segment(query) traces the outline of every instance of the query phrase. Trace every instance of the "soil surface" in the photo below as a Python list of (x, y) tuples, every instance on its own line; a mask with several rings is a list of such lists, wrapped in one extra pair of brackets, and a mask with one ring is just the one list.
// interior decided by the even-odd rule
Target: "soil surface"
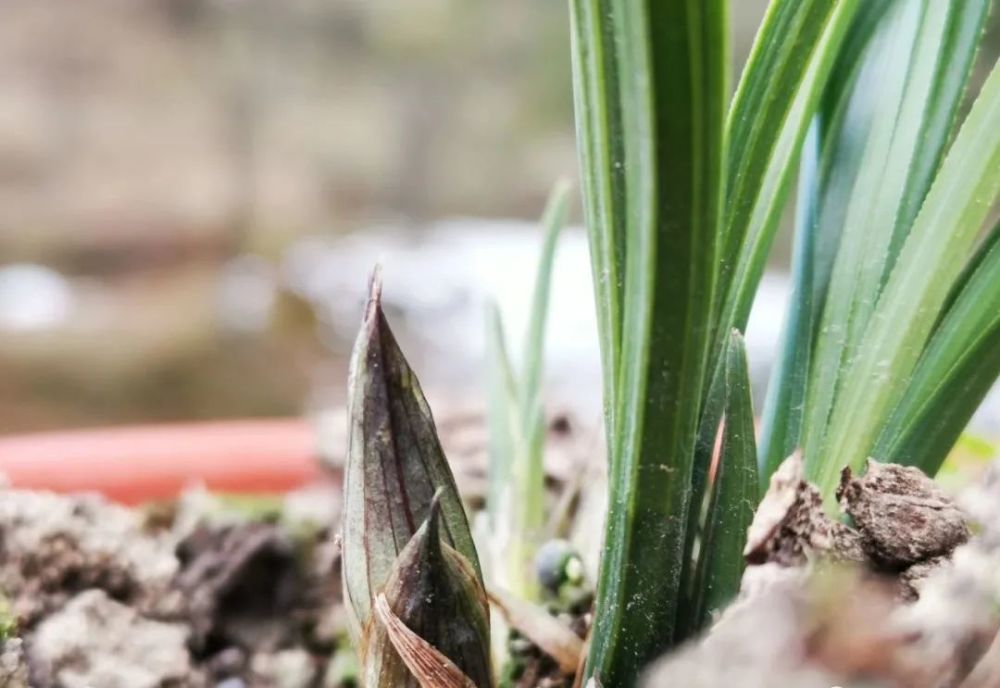
[[(347, 635), (347, 619), (342, 605), (338, 538), (341, 492), (334, 482), (278, 498), (223, 497), (192, 489), (173, 503), (130, 510), (93, 495), (72, 496), (0, 487), (0, 688), (344, 688), (355, 685), (356, 659)], [(566, 414), (553, 417), (545, 446), (551, 460), (547, 477), (553, 495), (554, 532), (569, 533), (582, 485), (577, 465), (590, 460), (600, 439)], [(440, 412), (438, 428), (464, 497), (472, 510), (483, 508), (487, 444), (482, 413), (460, 407)], [(512, 642), (521, 666), (515, 684), (522, 688), (570, 686), (570, 680), (534, 644), (518, 639)], [(569, 611), (579, 634), (590, 605), (587, 598)], [(334, 478), (340, 473), (343, 457), (332, 453), (327, 467)]]
[[(329, 485), (275, 499), (233, 499), (192, 490), (170, 506), (127, 509), (94, 497), (5, 490), (0, 498), (0, 688), (341, 688), (352, 685), (356, 661), (349, 645), (340, 593), (338, 549), (339, 490)], [(705, 636), (658, 662), (646, 673), (645, 686), (827, 688), (834, 686), (901, 688), (997, 688), (1000, 679), (1000, 466), (953, 499), (916, 469), (870, 463), (861, 476), (845, 472), (838, 495), (843, 516), (834, 519), (824, 509), (818, 490), (803, 479), (802, 463), (793, 456), (775, 474), (749, 532), (743, 591)], [(509, 680), (516, 688), (568, 687), (572, 681), (536, 645), (516, 635), (509, 645), (520, 669)], [(588, 625), (589, 596), (551, 612), (581, 636)], [(466, 471), (458, 460), (459, 481), (475, 505), (479, 468)], [(578, 481), (552, 476), (562, 495), (587, 502)], [(588, 506), (574, 518), (565, 498), (558, 498), (552, 511), (578, 523), (592, 511)]]
[(5, 491), (0, 499), (0, 582), (18, 638), (7, 639), (0, 655), (0, 686), (146, 688), (217, 686), (221, 688), (338, 686), (335, 675), (327, 682), (326, 673), (344, 642), (339, 619), (339, 567), (332, 531), (339, 495), (331, 489), (294, 495), (279, 503), (230, 503), (204, 493), (191, 492), (169, 510), (128, 510), (94, 497), (68, 497), (36, 492)]

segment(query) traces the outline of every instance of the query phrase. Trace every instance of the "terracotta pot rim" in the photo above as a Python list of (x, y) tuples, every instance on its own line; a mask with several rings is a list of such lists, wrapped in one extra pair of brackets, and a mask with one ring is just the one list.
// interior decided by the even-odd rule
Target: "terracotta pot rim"
[(196, 422), (152, 424), (34, 433), (0, 437), (0, 472), (14, 488), (48, 490), (63, 493), (96, 492), (114, 500), (131, 504), (174, 497), (187, 487), (198, 484), (215, 491), (281, 493), (321, 480), (317, 433), (311, 422), (303, 418), (262, 418)]

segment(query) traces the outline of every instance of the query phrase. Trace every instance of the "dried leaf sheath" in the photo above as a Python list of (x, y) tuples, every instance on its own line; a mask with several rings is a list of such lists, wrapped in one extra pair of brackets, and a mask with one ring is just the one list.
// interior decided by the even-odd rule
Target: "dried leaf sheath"
[(441, 487), (441, 538), (469, 561), (477, 576), (481, 575), (465, 512), (436, 434), (431, 413), (418, 382), (400, 350), (381, 309), (381, 284), (377, 270), (372, 279), (370, 296), (352, 358), (349, 386), (349, 447), (345, 480), (345, 506), (343, 532), (344, 583), (348, 605), (354, 615), (356, 640), (370, 618), (374, 598), (385, 586), (397, 557), (429, 514), (433, 495)]
[(575, 675), (584, 651), (584, 643), (573, 630), (553, 616), (543, 607), (525, 601), (500, 589), (492, 588), (487, 594), (490, 601), (503, 616), (512, 628), (529, 640), (556, 662), (562, 672), (569, 676)]
[(402, 551), (382, 593), (377, 594), (377, 613), (370, 619), (362, 649), (366, 688), (400, 688), (466, 686), (489, 688), (491, 683), (488, 604), (482, 582), (465, 557), (442, 541), (440, 519), (442, 515), (435, 501), (428, 519)]
[(410, 678), (396, 677), (383, 683), (388, 686), (398, 686), (400, 681), (415, 681), (423, 688), (476, 688), (475, 684), (451, 661), (402, 622), (391, 610), (384, 594), (378, 594), (375, 606), (376, 615), (380, 623), (384, 625), (386, 635), (398, 652), (399, 659), (409, 670)]

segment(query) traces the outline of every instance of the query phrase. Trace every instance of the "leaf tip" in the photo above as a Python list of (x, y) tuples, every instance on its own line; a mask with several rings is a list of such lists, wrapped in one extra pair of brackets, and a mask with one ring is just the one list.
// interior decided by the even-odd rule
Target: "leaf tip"
[(573, 185), (569, 177), (565, 176), (562, 176), (557, 179), (555, 184), (552, 189), (551, 195), (556, 198), (560, 198), (568, 194), (572, 189)]
[(367, 324), (373, 323), (377, 321), (377, 316), (381, 313), (382, 291), (382, 271), (381, 264), (376, 263), (371, 273), (369, 280), (368, 298), (366, 303), (364, 321)]
[(435, 542), (438, 538), (438, 533), (441, 509), (441, 504), (444, 491), (444, 487), (438, 487), (435, 491), (430, 504), (428, 514), (425, 521), (428, 533)]

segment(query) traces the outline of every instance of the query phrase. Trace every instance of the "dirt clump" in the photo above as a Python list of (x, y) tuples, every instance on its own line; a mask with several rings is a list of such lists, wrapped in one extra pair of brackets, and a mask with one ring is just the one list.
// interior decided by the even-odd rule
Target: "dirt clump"
[(988, 688), (1000, 685), (1000, 547), (1000, 466), (995, 466), (954, 500), (915, 469), (870, 463), (864, 476), (844, 475), (839, 497), (853, 525), (837, 524), (850, 533), (862, 556), (844, 556), (821, 509), (812, 490), (802, 486), (801, 461), (792, 457), (777, 471), (751, 530), (741, 595), (706, 635), (656, 663), (646, 675), (644, 686), (682, 685), (691, 688), (786, 686), (792, 688), (881, 686), (887, 688)]
[(58, 610), (76, 594), (89, 589), (104, 590), (111, 599), (151, 609), (164, 600), (179, 566), (168, 538), (143, 531), (141, 518), (134, 511), (111, 504), (93, 496), (65, 497), (49, 493), (7, 490), (0, 493), (0, 589), (10, 602), (11, 611), (20, 629), (30, 629), (42, 618)]
[(332, 544), (335, 510), (323, 509), (319, 521), (307, 523), (286, 517), (283, 505), (295, 503), (294, 512), (303, 511), (298, 495), (266, 509), (225, 510), (214, 496), (181, 499), (173, 511), (161, 511), (151, 520), (145, 512), (112, 505), (95, 496), (64, 496), (39, 492), (0, 490), (0, 590), (8, 600), (16, 636), (0, 648), (0, 686), (136, 688), (194, 688), (222, 686), (229, 688), (312, 688), (320, 685), (328, 658), (340, 648), (342, 629), (329, 619), (339, 600), (335, 549)]
[(178, 553), (183, 566), (174, 584), (186, 597), (187, 615), (195, 635), (194, 644), (199, 650), (214, 645), (277, 648), (283, 639), (288, 614), (293, 611), (300, 588), (294, 548), (290, 539), (272, 523), (248, 523), (216, 529), (202, 526), (179, 544)]
[(29, 671), (27, 661), (24, 655), (23, 641), (19, 638), (13, 637), (4, 639), (0, 644), (0, 687), (7, 688), (29, 688)]
[(848, 468), (844, 470), (838, 496), (845, 511), (852, 519), (861, 536), (861, 541), (867, 556), (884, 568), (901, 570), (927, 560), (946, 555), (968, 540), (970, 532), (963, 513), (943, 490), (917, 468), (885, 464), (869, 460), (864, 474), (856, 478)]
[(831, 518), (825, 511), (819, 490), (804, 479), (804, 466), (800, 455), (796, 454), (788, 458), (772, 476), (769, 489), (759, 506), (749, 531), (744, 557), (751, 564), (775, 563), (785, 566), (800, 566), (819, 556), (840, 560), (859, 562), (864, 560), (861, 535)]
[(135, 609), (112, 599), (103, 590), (91, 589), (76, 595), (62, 609), (43, 620), (32, 635), (28, 652), (33, 685), (78, 688), (97, 686), (104, 688), (160, 688), (168, 686), (197, 685), (187, 646), (189, 631), (184, 624), (160, 622), (143, 617)]

